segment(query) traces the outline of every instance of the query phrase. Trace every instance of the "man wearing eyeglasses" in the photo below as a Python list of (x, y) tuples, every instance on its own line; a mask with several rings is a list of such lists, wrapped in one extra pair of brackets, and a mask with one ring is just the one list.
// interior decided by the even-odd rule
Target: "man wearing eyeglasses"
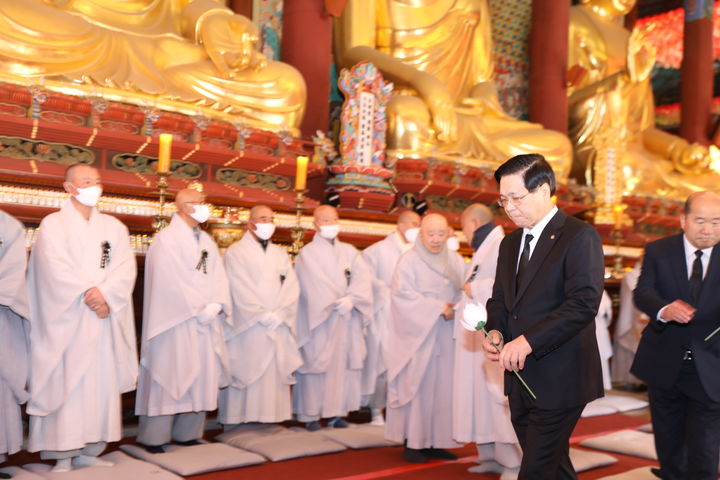
[[(586, 404), (603, 395), (602, 374), (594, 321), (602, 297), (604, 276), (604, 260), (600, 236), (591, 226), (562, 212), (554, 205), (555, 179), (553, 170), (540, 154), (528, 154), (512, 157), (494, 172), (500, 188), (500, 204), (510, 218), (519, 228), (505, 237), (500, 246), (493, 293), (487, 304), (489, 334), (502, 353), (486, 340), (483, 346), (489, 358), (500, 362), (505, 369), (505, 392), (509, 399), (512, 423), (523, 451), (523, 457), (519, 474), (520, 479), (577, 479), (569, 457), (569, 438)], [(518, 370), (533, 394), (525, 388), (511, 370)]]

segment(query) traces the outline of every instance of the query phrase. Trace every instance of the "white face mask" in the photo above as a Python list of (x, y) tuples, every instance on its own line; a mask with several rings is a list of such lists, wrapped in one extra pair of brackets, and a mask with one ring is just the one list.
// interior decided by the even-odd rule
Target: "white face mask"
[(319, 235), (326, 239), (331, 240), (335, 239), (339, 235), (340, 228), (339, 224), (335, 224), (331, 225), (324, 225), (320, 226)]
[(454, 236), (447, 238), (447, 246), (449, 250), (454, 251), (458, 251), (460, 246), (460, 244), (458, 238)]
[(199, 223), (203, 223), (207, 221), (210, 217), (210, 213), (209, 206), (205, 204), (199, 205), (194, 205), (194, 212), (188, 215)]
[(259, 223), (255, 224), (256, 228), (253, 233), (259, 238), (263, 240), (269, 240), (272, 236), (274, 232), (276, 227), (274, 223)]
[(416, 240), (419, 234), (420, 230), (419, 228), (410, 228), (405, 231), (404, 236), (405, 238), (408, 243), (414, 243)]
[(77, 201), (86, 206), (92, 207), (96, 206), (102, 194), (102, 187), (95, 185), (89, 187), (81, 188), (77, 188), (78, 193), (75, 197)]

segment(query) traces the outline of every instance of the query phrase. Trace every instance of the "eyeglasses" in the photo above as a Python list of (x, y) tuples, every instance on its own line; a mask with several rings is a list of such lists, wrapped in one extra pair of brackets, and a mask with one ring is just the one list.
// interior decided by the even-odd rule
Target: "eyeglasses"
[(501, 196), (497, 201), (497, 204), (502, 208), (506, 208), (508, 204), (519, 205), (524, 198), (528, 196), (531, 192), (527, 192), (526, 194), (519, 196), (511, 196), (505, 197)]

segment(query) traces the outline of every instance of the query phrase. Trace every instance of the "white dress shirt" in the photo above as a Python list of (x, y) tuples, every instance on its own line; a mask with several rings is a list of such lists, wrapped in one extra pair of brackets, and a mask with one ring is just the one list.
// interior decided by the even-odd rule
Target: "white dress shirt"
[(549, 222), (559, 210), (555, 205), (550, 212), (538, 222), (535, 226), (530, 229), (524, 228), (517, 259), (516, 270), (519, 265), (520, 258), (525, 244), (525, 237), (530, 233), (533, 237), (530, 243), (530, 253), (529, 258), (531, 258), (538, 241), (542, 233)]
[[(691, 244), (686, 236), (683, 234), (683, 241), (688, 279), (688, 281), (692, 274), (692, 267), (696, 258), (695, 253), (698, 249)], [(714, 247), (710, 247), (705, 249), (699, 249), (702, 253), (701, 260), (703, 271), (703, 280), (705, 277), (709, 264), (711, 255)], [(667, 320), (662, 317), (663, 313), (668, 305), (667, 305), (658, 312), (657, 319), (662, 322), (667, 322)]]

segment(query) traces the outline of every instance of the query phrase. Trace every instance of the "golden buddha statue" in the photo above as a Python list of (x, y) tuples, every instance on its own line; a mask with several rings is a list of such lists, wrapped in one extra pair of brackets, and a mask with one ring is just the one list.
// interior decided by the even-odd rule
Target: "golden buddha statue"
[(636, 0), (581, 0), (579, 5), (571, 7), (569, 39), (569, 66), (575, 81), (569, 88), (569, 101), (570, 135), (575, 147), (575, 157), (571, 177), (588, 184), (594, 183), (594, 164), (611, 149), (622, 191), (617, 194), (634, 193), (652, 195), (684, 196), (691, 191), (718, 188), (720, 177), (709, 168), (711, 159), (707, 148), (655, 128), (653, 96), (650, 81), (650, 75), (655, 59), (655, 52), (644, 40), (644, 33), (636, 29), (632, 33), (623, 27), (622, 19), (634, 6)]
[(487, 0), (350, 0), (336, 26), (336, 51), (340, 65), (349, 67), (361, 61), (369, 61), (375, 64), (387, 79), (396, 84), (388, 109), (388, 154), (398, 156), (432, 156), (450, 158), (464, 157), (472, 161), (493, 165), (519, 153), (537, 152), (542, 154), (552, 163), (559, 178), (566, 178), (571, 165), (572, 149), (567, 137), (560, 133), (543, 129), (540, 125), (516, 120), (505, 113), (498, 100), (496, 87), (493, 81), (493, 68), (490, 20)]
[(233, 12), (216, 0), (1, 0), (0, 12), (0, 80), (18, 83), (41, 82), (50, 89), (96, 96), (195, 115), (200, 111), (231, 121), (242, 120), (255, 127), (274, 129), (286, 127), (296, 132), (304, 111), (306, 92), (302, 75), (289, 65), (265, 59), (257, 50), (258, 30), (252, 21)]

